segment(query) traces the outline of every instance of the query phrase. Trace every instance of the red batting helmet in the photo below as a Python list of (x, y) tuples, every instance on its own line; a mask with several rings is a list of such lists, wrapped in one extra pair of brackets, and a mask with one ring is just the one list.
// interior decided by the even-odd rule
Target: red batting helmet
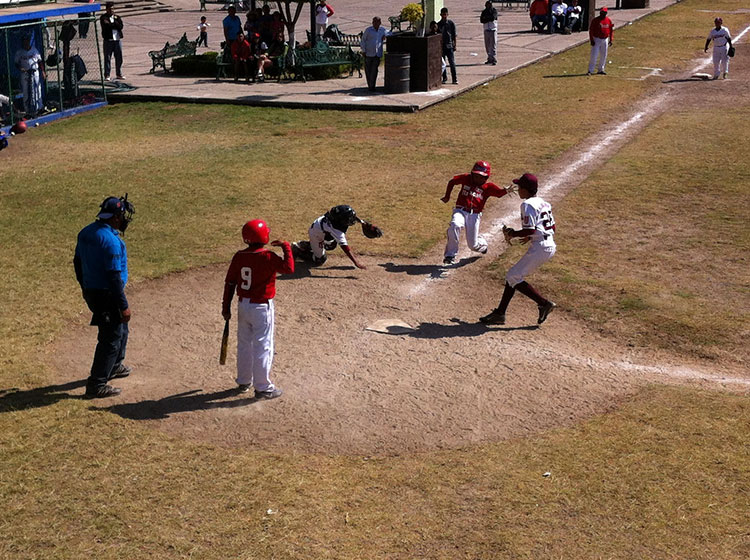
[(11, 127), (11, 131), (15, 134), (21, 134), (27, 131), (27, 126), (26, 121), (22, 120), (17, 122)]
[(471, 172), (488, 178), (491, 172), (491, 168), (490, 164), (486, 161), (477, 161), (474, 165)]
[(268, 243), (270, 238), (270, 231), (268, 226), (265, 221), (258, 219), (247, 222), (242, 229), (242, 237), (244, 242), (250, 244), (260, 243), (264, 245)]

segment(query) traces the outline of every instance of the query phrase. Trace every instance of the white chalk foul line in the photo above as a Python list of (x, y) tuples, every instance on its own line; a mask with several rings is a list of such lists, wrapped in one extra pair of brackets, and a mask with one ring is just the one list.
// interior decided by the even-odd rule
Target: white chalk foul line
[(614, 362), (611, 364), (623, 370), (663, 375), (670, 377), (712, 382), (722, 384), (727, 384), (742, 385), (750, 387), (750, 379), (737, 378), (705, 373), (691, 368), (681, 367), (648, 366), (630, 363), (631, 362)]

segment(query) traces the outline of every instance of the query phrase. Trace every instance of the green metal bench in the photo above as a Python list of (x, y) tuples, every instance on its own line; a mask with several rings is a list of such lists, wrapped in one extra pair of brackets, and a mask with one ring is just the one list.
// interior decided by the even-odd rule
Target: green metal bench
[(292, 53), (291, 57), (293, 61), (292, 69), (296, 77), (301, 77), (306, 83), (305, 69), (314, 67), (337, 66), (345, 65), (350, 67), (349, 76), (352, 76), (355, 69), (358, 71), (360, 79), (362, 75), (361, 69), (363, 64), (361, 54), (355, 51), (349, 46), (330, 46), (324, 41), (317, 41), (314, 47), (307, 49), (295, 49)]
[(196, 51), (197, 41), (189, 41), (185, 33), (179, 41), (175, 44), (166, 43), (162, 49), (148, 52), (152, 60), (152, 68), (149, 73), (155, 73), (156, 69), (160, 67), (166, 72), (168, 71), (165, 64), (167, 59), (170, 58), (195, 55)]

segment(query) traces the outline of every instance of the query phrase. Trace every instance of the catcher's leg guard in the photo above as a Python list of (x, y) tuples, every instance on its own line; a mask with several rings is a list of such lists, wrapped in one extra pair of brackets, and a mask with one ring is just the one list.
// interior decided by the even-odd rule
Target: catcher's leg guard
[(316, 257), (315, 255), (311, 255), (311, 258), (312, 266), (320, 266), (324, 264), (327, 260), (327, 255), (325, 254), (321, 257)]

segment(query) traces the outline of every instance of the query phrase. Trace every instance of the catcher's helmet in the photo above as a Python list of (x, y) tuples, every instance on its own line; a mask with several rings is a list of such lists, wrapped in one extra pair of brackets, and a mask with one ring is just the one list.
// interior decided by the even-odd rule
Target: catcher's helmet
[(259, 243), (264, 245), (268, 243), (270, 238), (270, 229), (264, 220), (256, 219), (247, 222), (242, 229), (242, 237), (244, 242), (248, 244), (255, 244)]
[(489, 177), (491, 170), (491, 165), (486, 161), (477, 161), (474, 165), (472, 169), (471, 173), (477, 174), (485, 177)]
[(135, 211), (133, 205), (127, 200), (127, 194), (123, 197), (108, 197), (100, 204), (100, 211), (96, 218), (105, 220), (117, 216), (122, 216), (122, 220), (119, 230), (124, 232), (132, 220), (132, 216)]
[(340, 205), (332, 208), (328, 213), (328, 217), (334, 226), (342, 226), (347, 227), (352, 225), (358, 221), (355, 210), (350, 205)]

